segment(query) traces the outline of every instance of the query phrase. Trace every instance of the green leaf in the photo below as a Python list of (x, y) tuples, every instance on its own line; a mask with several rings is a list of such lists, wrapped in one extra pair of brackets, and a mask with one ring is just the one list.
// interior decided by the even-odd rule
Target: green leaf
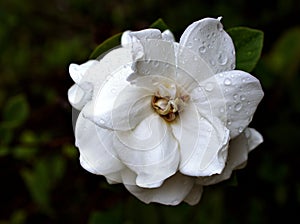
[(155, 22), (150, 25), (150, 28), (155, 28), (161, 30), (162, 32), (168, 29), (169, 29), (166, 23), (160, 18), (159, 19), (155, 21)]
[(88, 223), (91, 224), (108, 223), (113, 224), (117, 224), (122, 223), (122, 207), (119, 205), (115, 205), (114, 208), (104, 212), (96, 211), (92, 212), (90, 215)]
[(266, 58), (268, 66), (276, 75), (284, 77), (285, 79), (294, 80), (293, 78), (297, 75), (300, 67), (300, 41), (299, 43), (300, 37), (300, 28), (296, 27), (291, 29), (287, 31), (281, 36), (272, 49), (270, 55)]
[(264, 35), (262, 31), (254, 29), (243, 27), (235, 27), (237, 28), (232, 28), (227, 31), (233, 40), (234, 46), (235, 46), (236, 56), (236, 68), (247, 72), (251, 72), (255, 67), (260, 57), (263, 45), (263, 39)]
[(89, 58), (91, 59), (95, 59), (99, 57), (100, 56), (113, 48), (118, 46), (120, 43), (122, 33), (119, 33), (109, 38), (96, 47), (92, 53), (91, 54)]
[(24, 95), (18, 95), (9, 99), (5, 106), (4, 105), (3, 114), (3, 125), (9, 128), (15, 128), (20, 126), (25, 122), (28, 117), (29, 113), (29, 105)]
[(51, 192), (55, 187), (57, 183), (63, 176), (65, 172), (65, 164), (66, 166), (65, 160), (58, 156), (42, 158), (33, 163), (34, 167), (31, 169), (26, 168), (21, 170), (21, 174), (24, 181), (29, 191), (34, 202), (39, 206), (41, 210), (49, 214), (53, 212), (51, 205)]

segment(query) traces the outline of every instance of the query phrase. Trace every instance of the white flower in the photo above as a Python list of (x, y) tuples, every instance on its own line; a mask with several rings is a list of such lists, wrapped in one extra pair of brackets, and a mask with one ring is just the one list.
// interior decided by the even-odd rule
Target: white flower
[(262, 136), (256, 131), (248, 127), (257, 106), (264, 95), (258, 80), (246, 72), (235, 70), (235, 50), (230, 36), (224, 31), (219, 19), (206, 18), (190, 25), (184, 32), (178, 44), (170, 31), (161, 32), (155, 29), (148, 29), (136, 32), (127, 31), (122, 34), (122, 46), (111, 51), (99, 60), (93, 60), (81, 65), (70, 64), (70, 75), (76, 84), (68, 92), (69, 101), (75, 109), (80, 111), (75, 127), (76, 146), (80, 149), (80, 162), (85, 169), (95, 174), (104, 175), (109, 183), (123, 183), (128, 190), (138, 198), (146, 203), (155, 202), (171, 205), (175, 205), (183, 201), (193, 205), (200, 200), (203, 186), (213, 184), (229, 178), (234, 169), (238, 169), (245, 165), (249, 151), (262, 142)]

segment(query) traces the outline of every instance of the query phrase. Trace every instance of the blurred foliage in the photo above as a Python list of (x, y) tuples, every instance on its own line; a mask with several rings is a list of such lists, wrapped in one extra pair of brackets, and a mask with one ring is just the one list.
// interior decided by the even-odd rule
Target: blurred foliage
[[(43, 223), (185, 223), (260, 223), (289, 222), (297, 220), (300, 201), (300, 182), (298, 171), (300, 156), (298, 142), (300, 138), (300, 24), (298, 18), (300, 11), (300, 2), (296, 0), (254, 1), (218, 0), (204, 1), (114, 0), (110, 1), (74, 0), (34, 1), (5, 0), (0, 2), (0, 47), (1, 51), (0, 64), (0, 162), (1, 166), (0, 217), (0, 224)], [(82, 169), (79, 164), (77, 150), (74, 146), (71, 109), (67, 101), (67, 90), (73, 84), (68, 74), (68, 66), (71, 62), (80, 63), (86, 61), (95, 47), (109, 37), (128, 29), (135, 30), (148, 27), (158, 18), (162, 18), (174, 32), (177, 39), (188, 24), (196, 20), (208, 16), (215, 17), (222, 16), (225, 29), (238, 26), (246, 26), (265, 31), (264, 46), (261, 59), (252, 73), (260, 79), (265, 92), (265, 97), (259, 107), (251, 126), (259, 130), (265, 138), (265, 142), (250, 154), (247, 168), (236, 173), (237, 186), (227, 183), (206, 188), (203, 197), (198, 205), (192, 207), (185, 204), (174, 207), (170, 207), (154, 204), (146, 205), (140, 202), (131, 195), (120, 185), (109, 186), (103, 177), (90, 174)]]

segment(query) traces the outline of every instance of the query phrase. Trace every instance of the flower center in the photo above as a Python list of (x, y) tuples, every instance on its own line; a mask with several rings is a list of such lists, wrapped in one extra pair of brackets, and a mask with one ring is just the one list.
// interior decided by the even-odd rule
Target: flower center
[(174, 99), (170, 99), (169, 97), (162, 97), (158, 95), (156, 95), (152, 97), (152, 106), (157, 113), (165, 120), (169, 122), (173, 121), (177, 118), (178, 114), (182, 109), (182, 105), (183, 105), (185, 101), (187, 101), (189, 97), (187, 96), (182, 97), (178, 97)]

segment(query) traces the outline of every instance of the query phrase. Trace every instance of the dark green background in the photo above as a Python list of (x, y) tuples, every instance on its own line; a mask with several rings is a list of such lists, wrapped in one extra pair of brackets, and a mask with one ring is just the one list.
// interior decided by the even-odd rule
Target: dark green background
[[(9, 223), (127, 223), (268, 223), (281, 222), (288, 223), (298, 219), (300, 199), (299, 151), (300, 131), (300, 23), (299, 19), (300, 7), (298, 0), (254, 0), (250, 1), (224, 0), (197, 1), (127, 0), (98, 1), (86, 0), (23, 1), (17, 0), (1, 0), (0, 5), (0, 104), (1, 111), (0, 130), (0, 224)], [(103, 177), (90, 174), (79, 166), (78, 153), (74, 146), (71, 117), (71, 108), (67, 100), (67, 90), (73, 83), (68, 74), (68, 66), (71, 62), (80, 63), (84, 62), (95, 47), (104, 40), (114, 34), (129, 29), (134, 30), (146, 28), (159, 17), (163, 18), (173, 31), (178, 39), (185, 28), (192, 22), (207, 16), (214, 17), (223, 16), (223, 23), (226, 29), (240, 25), (263, 30), (265, 34), (265, 43), (261, 59), (252, 74), (260, 79), (265, 92), (265, 96), (259, 107), (251, 125), (263, 134), (265, 142), (250, 154), (247, 168), (236, 173), (235, 178), (227, 182), (206, 188), (202, 199), (197, 206), (191, 207), (184, 204), (176, 207), (170, 207), (153, 204), (145, 205), (133, 197), (120, 185), (109, 186)]]

